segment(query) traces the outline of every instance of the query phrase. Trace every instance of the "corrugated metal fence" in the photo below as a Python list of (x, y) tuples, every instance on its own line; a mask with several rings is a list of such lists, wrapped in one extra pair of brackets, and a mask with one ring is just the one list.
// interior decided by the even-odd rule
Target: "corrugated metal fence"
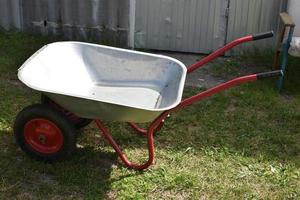
[[(62, 35), (68, 39), (93, 40), (112, 43), (116, 45), (127, 46), (129, 25), (129, 2), (136, 2), (135, 25), (134, 43), (137, 48), (143, 48), (178, 51), (204, 53), (208, 53), (230, 41), (238, 37), (248, 34), (271, 30), (277, 30), (278, 22), (278, 15), (286, 6), (286, 0), (35, 0), (34, 0), (0, 0), (0, 26), (7, 30), (16, 29), (28, 32), (40, 33), (47, 35)], [(261, 49), (264, 48), (272, 47), (275, 39), (268, 39), (268, 40), (254, 43)], [(241, 52), (242, 49), (249, 49), (252, 44), (237, 48), (235, 52)]]
[(21, 0), (0, 0), (0, 26), (6, 30), (15, 29), (21, 30), (21, 16), (20, 3), (19, 1)]
[(135, 46), (139, 48), (144, 48), (179, 51), (207, 53), (216, 48), (223, 45), (225, 41), (225, 30), (224, 28), (226, 24), (225, 15), (228, 0), (154, 0), (150, 1), (146, 0), (137, 0), (136, 19), (136, 23)]
[(0, 26), (7, 30), (16, 29), (26, 32), (40, 33), (46, 35), (62, 35), (66, 38), (75, 40), (79, 39), (84, 40), (100, 40), (104, 42), (114, 43), (120, 45), (127, 45), (128, 18), (129, 6), (128, 0), (0, 0)]
[[(286, 9), (286, 5), (287, 1), (285, 0), (230, 0), (229, 13), (228, 25), (227, 32), (227, 42), (231, 41), (236, 38), (249, 34), (264, 32), (269, 30), (273, 30), (277, 33), (279, 18), (279, 13)], [(275, 44), (276, 36), (271, 39), (262, 40), (252, 43), (248, 43), (237, 47), (233, 50), (235, 54), (242, 51), (240, 50), (254, 49), (252, 48), (260, 49), (273, 48)]]
[[(136, 37), (135, 41), (136, 47), (176, 51), (180, 51), (202, 53), (208, 53), (236, 38), (249, 34), (257, 33), (272, 30), (276, 31), (278, 27), (279, 12), (283, 10), (287, 0), (150, 0), (137, 0), (136, 23)], [(261, 49), (272, 47), (274, 43), (275, 39), (269, 39), (264, 41), (256, 42), (255, 46)], [(240, 53), (242, 49), (254, 48), (252, 43), (235, 49), (234, 53)]]

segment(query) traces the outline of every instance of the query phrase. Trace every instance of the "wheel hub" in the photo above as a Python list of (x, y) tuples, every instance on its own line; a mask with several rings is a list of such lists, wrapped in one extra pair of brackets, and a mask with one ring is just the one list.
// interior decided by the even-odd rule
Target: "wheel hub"
[(43, 144), (47, 143), (46, 142), (46, 136), (41, 134), (41, 135), (38, 136), (39, 141)]
[(58, 126), (52, 122), (46, 119), (32, 119), (25, 124), (24, 130), (24, 134), (25, 140), (30, 147), (36, 151), (43, 154), (50, 154), (58, 152), (61, 149), (63, 145), (63, 136), (62, 132)]

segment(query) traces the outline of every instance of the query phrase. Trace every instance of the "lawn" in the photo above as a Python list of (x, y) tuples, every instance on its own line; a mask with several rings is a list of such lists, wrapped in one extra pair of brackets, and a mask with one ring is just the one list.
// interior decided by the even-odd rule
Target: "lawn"
[[(78, 147), (74, 154), (66, 161), (53, 164), (47, 164), (35, 161), (26, 156), (16, 145), (12, 132), (12, 124), (17, 113), (25, 106), (39, 102), (39, 94), (27, 88), (18, 81), (16, 74), (18, 67), (33, 53), (43, 45), (60, 39), (14, 33), (8, 34), (0, 33), (0, 194), (0, 199), (154, 199), (300, 199), (300, 191), (300, 79), (300, 59), (291, 59), (288, 75), (283, 94), (279, 94), (274, 87), (275, 80), (265, 80), (240, 86), (219, 94), (173, 114), (168, 119), (165, 126), (156, 136), (156, 160), (154, 165), (148, 170), (141, 172), (130, 170), (122, 166), (113, 150), (102, 138), (94, 124), (86, 128), (78, 139)], [(108, 123), (116, 140), (121, 142), (122, 147), (132, 160), (141, 160), (146, 157), (146, 143), (145, 139), (130, 132), (126, 125), (118, 123)], [(239, 62), (244, 62), (262, 65), (270, 63), (272, 58), (270, 52), (238, 58)], [(197, 92), (199, 88), (186, 88), (184, 96), (188, 96)]]

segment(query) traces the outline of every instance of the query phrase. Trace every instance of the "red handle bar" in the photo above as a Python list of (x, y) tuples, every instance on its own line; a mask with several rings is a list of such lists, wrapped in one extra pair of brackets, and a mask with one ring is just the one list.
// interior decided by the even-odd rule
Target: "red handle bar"
[(272, 31), (268, 32), (259, 34), (251, 35), (240, 38), (237, 39), (229, 43), (223, 47), (217, 50), (211, 54), (205, 57), (196, 63), (188, 67), (187, 73), (189, 73), (199, 68), (205, 64), (218, 57), (239, 44), (255, 40), (257, 40), (272, 37), (273, 37), (274, 33), (275, 32)]
[(183, 100), (178, 106), (173, 109), (174, 110), (176, 110), (192, 104), (193, 103), (200, 100), (213, 95), (214, 94), (240, 84), (265, 78), (276, 77), (281, 77), (283, 74), (282, 70), (275, 70), (277, 71), (266, 72), (239, 77), (224, 83), (216, 86), (212, 88), (205, 91), (199, 93), (193, 96)]

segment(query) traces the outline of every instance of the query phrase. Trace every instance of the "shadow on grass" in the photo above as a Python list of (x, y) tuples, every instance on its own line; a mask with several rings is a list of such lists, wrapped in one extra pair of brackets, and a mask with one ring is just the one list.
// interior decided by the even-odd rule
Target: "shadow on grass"
[(1, 181), (0, 186), (0, 197), (5, 198), (11, 198), (26, 199), (34, 197), (35, 198), (53, 198), (53, 195), (60, 199), (77, 198), (91, 198), (104, 199), (111, 195), (112, 198), (114, 194), (108, 192), (110, 189), (110, 181), (111, 173), (117, 161), (117, 157), (115, 153), (97, 151), (90, 148), (77, 149), (73, 156), (69, 159), (63, 162), (48, 164), (32, 160), (25, 155), (16, 145), (10, 132), (6, 132), (0, 131), (0, 145), (1, 149), (0, 154), (1, 159), (0, 166), (0, 175)]

